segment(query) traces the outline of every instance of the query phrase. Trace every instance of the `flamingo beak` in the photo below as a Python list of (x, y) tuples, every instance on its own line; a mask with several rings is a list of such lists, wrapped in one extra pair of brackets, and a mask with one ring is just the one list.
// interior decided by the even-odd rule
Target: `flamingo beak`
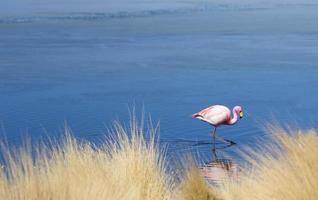
[(244, 117), (243, 116), (243, 112), (241, 110), (239, 113), (240, 118)]

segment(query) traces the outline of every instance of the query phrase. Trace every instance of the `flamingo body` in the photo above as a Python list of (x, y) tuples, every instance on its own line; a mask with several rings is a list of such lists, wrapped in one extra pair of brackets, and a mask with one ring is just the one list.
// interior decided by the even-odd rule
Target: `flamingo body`
[(231, 113), (230, 109), (223, 105), (213, 105), (198, 112), (192, 115), (192, 117), (197, 118), (210, 124), (216, 127), (223, 124), (230, 125), (232, 125), (236, 123), (238, 119), (237, 114), (240, 114), (240, 119), (243, 115), (243, 114), (241, 106), (235, 106), (233, 109), (233, 118), (231, 117)]
[[(242, 106), (235, 106), (232, 111), (233, 115), (232, 117), (230, 109), (223, 105), (213, 105), (198, 112), (192, 115), (192, 117), (199, 119), (208, 123), (214, 126), (214, 130), (213, 130), (212, 134), (214, 141), (214, 150), (215, 148), (216, 128), (221, 125), (231, 125), (235, 124), (238, 120), (238, 113), (240, 118), (244, 117), (243, 116)], [(224, 141), (232, 143), (230, 144), (235, 144), (234, 142), (220, 138)]]
[(210, 124), (214, 126), (218, 126), (222, 124), (228, 124), (231, 118), (231, 113), (229, 109), (225, 106), (221, 105), (214, 105), (199, 111), (199, 112), (192, 115), (195, 118), (197, 118)]

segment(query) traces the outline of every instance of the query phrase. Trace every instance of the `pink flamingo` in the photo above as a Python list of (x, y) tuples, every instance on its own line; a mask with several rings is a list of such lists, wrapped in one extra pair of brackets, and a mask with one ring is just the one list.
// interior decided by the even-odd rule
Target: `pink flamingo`
[[(243, 111), (241, 106), (235, 106), (232, 111), (233, 113), (233, 117), (231, 117), (231, 113), (230, 109), (225, 106), (221, 105), (213, 105), (198, 112), (192, 115), (192, 117), (197, 118), (210, 124), (214, 126), (214, 129), (212, 133), (214, 148), (215, 149), (216, 134), (216, 130), (218, 126), (223, 125), (234, 125), (238, 120), (238, 113), (241, 119), (243, 116)], [(236, 143), (235, 142), (218, 137), (222, 140), (231, 144), (231, 145)]]

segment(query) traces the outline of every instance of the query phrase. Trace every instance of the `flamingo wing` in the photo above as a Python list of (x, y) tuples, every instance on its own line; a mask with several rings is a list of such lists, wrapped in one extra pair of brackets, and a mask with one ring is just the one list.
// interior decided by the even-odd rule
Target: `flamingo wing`
[(202, 110), (199, 112), (194, 114), (193, 117), (194, 117), (207, 122), (215, 126), (222, 124), (226, 122), (230, 119), (230, 111), (227, 107), (220, 105), (214, 105)]

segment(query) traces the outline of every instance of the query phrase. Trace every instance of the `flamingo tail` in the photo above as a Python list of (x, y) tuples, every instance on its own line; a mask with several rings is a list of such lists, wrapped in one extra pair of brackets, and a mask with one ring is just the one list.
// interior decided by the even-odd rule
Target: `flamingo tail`
[(203, 116), (198, 113), (196, 113), (192, 115), (193, 118), (202, 117), (203, 119)]

